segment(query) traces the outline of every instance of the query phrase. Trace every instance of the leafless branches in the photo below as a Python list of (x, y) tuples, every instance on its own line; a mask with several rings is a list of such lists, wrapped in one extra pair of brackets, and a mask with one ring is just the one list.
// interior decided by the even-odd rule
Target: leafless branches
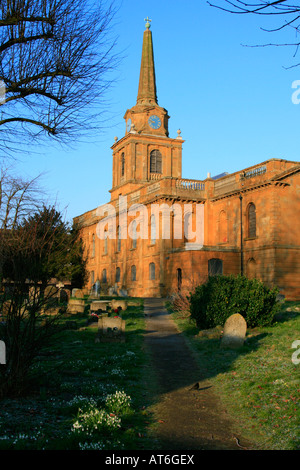
[[(269, 1), (246, 2), (239, 0), (222, 0), (218, 2), (207, 2), (211, 6), (230, 13), (241, 15), (250, 14), (257, 15), (261, 17), (268, 17), (273, 16), (276, 20), (281, 19), (280, 24), (272, 28), (260, 28), (264, 31), (272, 33), (277, 33), (286, 29), (292, 29), (296, 38), (294, 42), (273, 43), (251, 46), (249, 47), (259, 47), (274, 46), (278, 47), (287, 46), (291, 46), (295, 48), (294, 58), (296, 55), (300, 46), (300, 42), (297, 38), (300, 31), (300, 5), (297, 5), (297, 2), (291, 3), (285, 0)], [(298, 66), (300, 64), (297, 64), (292, 67)]]
[(92, 132), (99, 124), (99, 117), (104, 108), (105, 93), (111, 83), (108, 73), (115, 69), (118, 59), (114, 52), (115, 40), (110, 37), (111, 25), (116, 10), (112, 4), (106, 8), (101, 0), (0, 0), (0, 77), (4, 82), (6, 89), (6, 99), (0, 110), (0, 142), (3, 150), (7, 152), (15, 142), (32, 142), (39, 141), (43, 137), (49, 137), (64, 142), (70, 142), (87, 131)]

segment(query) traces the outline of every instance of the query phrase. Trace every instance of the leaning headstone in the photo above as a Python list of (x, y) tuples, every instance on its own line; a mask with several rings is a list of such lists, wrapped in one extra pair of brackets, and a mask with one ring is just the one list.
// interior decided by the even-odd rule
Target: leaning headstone
[(243, 346), (245, 339), (247, 329), (247, 325), (245, 320), (243, 316), (238, 313), (230, 316), (226, 321), (224, 326), (223, 335), (221, 341), (221, 347), (224, 348), (234, 349)]
[(96, 338), (96, 342), (125, 342), (125, 320), (118, 316), (115, 317), (101, 316), (98, 321), (98, 333)]

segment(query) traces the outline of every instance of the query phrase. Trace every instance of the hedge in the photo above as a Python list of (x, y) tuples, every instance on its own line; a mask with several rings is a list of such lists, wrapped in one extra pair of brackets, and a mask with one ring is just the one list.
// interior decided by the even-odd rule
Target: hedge
[(207, 329), (215, 327), (219, 325), (223, 326), (227, 318), (232, 314), (239, 313), (244, 317), (247, 323), (247, 327), (251, 328), (259, 326), (268, 326), (272, 324), (274, 317), (278, 310), (279, 305), (276, 299), (278, 292), (277, 288), (270, 289), (260, 281), (256, 279), (249, 279), (244, 276), (228, 275), (230, 276), (217, 276), (209, 277), (207, 282), (196, 287), (195, 291), (190, 295), (190, 310), (191, 318), (195, 320), (199, 329)]

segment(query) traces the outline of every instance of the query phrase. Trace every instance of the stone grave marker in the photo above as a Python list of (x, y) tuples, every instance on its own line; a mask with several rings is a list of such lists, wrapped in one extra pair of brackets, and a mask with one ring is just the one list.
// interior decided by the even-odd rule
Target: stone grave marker
[(127, 308), (128, 302), (125, 300), (112, 299), (111, 302), (111, 306), (112, 310), (118, 309), (120, 306), (123, 311), (127, 310)]
[(105, 316), (101, 316), (98, 321), (98, 331), (96, 339), (96, 342), (125, 342), (125, 320), (118, 316), (112, 317)]
[(84, 313), (85, 307), (85, 302), (84, 300), (74, 299), (69, 299), (67, 310), (68, 313)]
[(243, 316), (238, 313), (230, 316), (226, 321), (224, 326), (223, 335), (221, 341), (221, 348), (235, 349), (243, 346), (245, 339), (247, 329), (247, 325), (245, 320)]
[(90, 312), (96, 312), (100, 310), (105, 312), (110, 305), (110, 301), (108, 300), (93, 300), (91, 303), (90, 308)]

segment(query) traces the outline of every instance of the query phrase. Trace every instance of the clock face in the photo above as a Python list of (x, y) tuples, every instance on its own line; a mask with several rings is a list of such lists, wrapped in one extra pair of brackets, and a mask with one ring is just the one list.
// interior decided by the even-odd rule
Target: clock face
[(156, 129), (160, 128), (161, 124), (161, 121), (159, 117), (155, 115), (151, 115), (148, 121), (148, 122), (151, 128)]
[(131, 130), (131, 122), (132, 124), (131, 119), (128, 119), (126, 124), (126, 128), (128, 132)]

